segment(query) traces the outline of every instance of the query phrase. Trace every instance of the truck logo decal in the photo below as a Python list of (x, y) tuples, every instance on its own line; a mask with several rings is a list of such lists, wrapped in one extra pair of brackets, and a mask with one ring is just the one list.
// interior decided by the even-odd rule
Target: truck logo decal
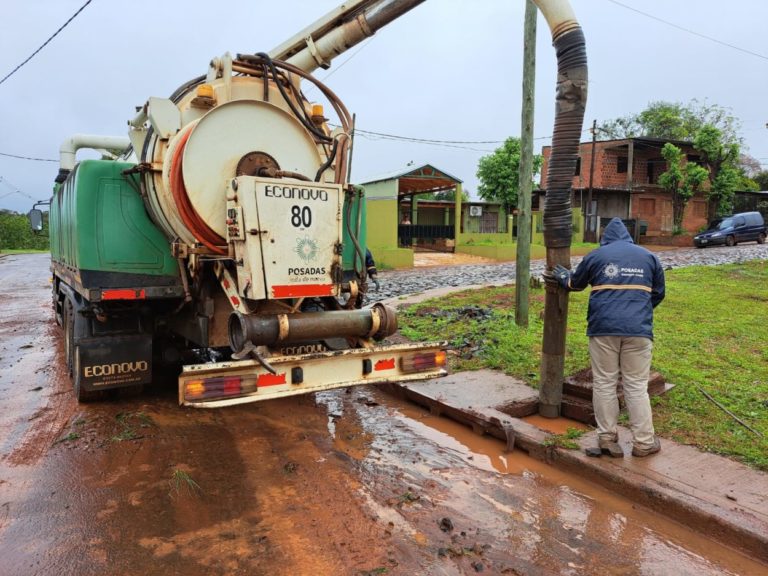
[(84, 376), (87, 378), (107, 376), (118, 374), (127, 374), (137, 372), (142, 372), (147, 371), (149, 367), (147, 361), (139, 361), (135, 362), (127, 362), (87, 366), (84, 367)]
[(303, 238), (297, 238), (294, 251), (304, 262), (309, 263), (316, 259), (318, 250), (317, 242), (306, 236)]
[(317, 200), (327, 202), (329, 198), (328, 191), (323, 189), (294, 187), (288, 186), (270, 185), (266, 185), (264, 189), (266, 197), (277, 198), (301, 200)]

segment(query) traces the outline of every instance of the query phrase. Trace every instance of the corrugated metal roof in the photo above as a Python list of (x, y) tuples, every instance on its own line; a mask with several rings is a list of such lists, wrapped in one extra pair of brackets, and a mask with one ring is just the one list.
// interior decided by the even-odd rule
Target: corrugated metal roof
[(422, 165), (409, 165), (403, 168), (387, 173), (361, 180), (358, 184), (363, 185), (389, 180), (402, 179), (408, 177), (417, 178), (422, 176), (424, 169), (431, 169), (439, 174), (434, 175), (432, 179), (438, 179), (442, 176), (456, 183), (462, 183), (462, 180), (457, 178), (445, 171), (437, 168), (430, 164), (424, 164)]

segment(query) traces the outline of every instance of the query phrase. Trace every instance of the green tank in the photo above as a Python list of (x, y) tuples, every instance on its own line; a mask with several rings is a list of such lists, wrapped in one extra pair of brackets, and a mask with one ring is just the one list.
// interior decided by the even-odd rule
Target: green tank
[(77, 283), (84, 289), (102, 288), (180, 285), (178, 264), (170, 251), (169, 242), (149, 218), (139, 192), (136, 176), (121, 174), (124, 170), (132, 168), (134, 164), (108, 160), (85, 160), (80, 162), (71, 176), (54, 191), (50, 211), (51, 249), (52, 265), (67, 275), (80, 279)]

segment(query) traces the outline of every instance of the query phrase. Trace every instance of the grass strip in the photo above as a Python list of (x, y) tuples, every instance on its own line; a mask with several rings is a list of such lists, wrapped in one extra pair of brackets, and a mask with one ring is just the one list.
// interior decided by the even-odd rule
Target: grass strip
[[(762, 470), (768, 470), (768, 261), (755, 261), (741, 264), (689, 267), (667, 271), (667, 298), (656, 310), (653, 369), (661, 373), (675, 388), (664, 396), (653, 398), (655, 429), (662, 436), (709, 451), (733, 457)], [(515, 298), (514, 285), (459, 292), (406, 308), (400, 315), (401, 334), (412, 340), (432, 340), (437, 333), (449, 341), (456, 353), (451, 362), (453, 371), (487, 368), (499, 370), (523, 380), (534, 387), (538, 387), (543, 321), (544, 289), (532, 289), (530, 293), (530, 320), (528, 329), (515, 325)], [(571, 293), (566, 347), (565, 372), (571, 374), (589, 366), (586, 331), (588, 292)], [(711, 403), (698, 389), (703, 389), (736, 416), (763, 436), (756, 435)]]

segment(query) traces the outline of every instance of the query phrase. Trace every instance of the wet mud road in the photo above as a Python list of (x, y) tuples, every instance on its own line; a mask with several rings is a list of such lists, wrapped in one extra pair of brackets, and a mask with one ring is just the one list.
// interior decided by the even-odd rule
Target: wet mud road
[(0, 575), (269, 575), (640, 574), (765, 574), (765, 567), (684, 527), (518, 453), (504, 454), (503, 445), (368, 387), (211, 411), (178, 408), (173, 382), (162, 383), (140, 396), (81, 406), (74, 401), (61, 359), (60, 334), (51, 317), (47, 255), (0, 257)]

